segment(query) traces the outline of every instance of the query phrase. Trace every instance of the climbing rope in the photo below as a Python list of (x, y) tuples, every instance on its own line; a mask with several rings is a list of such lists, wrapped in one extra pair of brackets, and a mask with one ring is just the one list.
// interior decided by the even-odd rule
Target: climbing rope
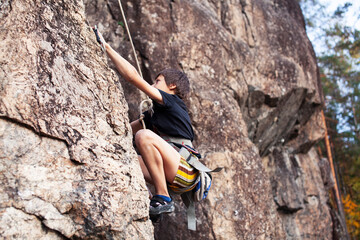
[[(141, 91), (140, 92), (142, 99), (144, 99), (145, 100), (141, 101), (139, 108), (140, 117), (139, 119), (144, 129), (146, 129), (146, 126), (144, 120), (144, 116), (143, 112), (147, 109), (151, 111), (152, 113), (152, 110), (153, 104), (151, 99)], [(132, 39), (127, 22), (123, 8), (120, 0), (118, 0), (119, 5), (122, 16), (127, 33), (128, 36), (131, 44), (132, 49), (135, 59), (140, 76), (143, 78), (142, 72), (140, 66), (137, 56), (136, 52)], [(145, 103), (147, 106), (144, 107)]]
[(136, 52), (132, 39), (127, 22), (124, 11), (123, 12), (123, 8), (120, 0), (118, 0), (119, 6), (120, 6), (120, 10), (122, 15), (127, 33), (128, 36), (131, 44), (132, 50), (134, 54), (135, 59), (140, 76), (143, 78), (139, 62), (137, 56)]

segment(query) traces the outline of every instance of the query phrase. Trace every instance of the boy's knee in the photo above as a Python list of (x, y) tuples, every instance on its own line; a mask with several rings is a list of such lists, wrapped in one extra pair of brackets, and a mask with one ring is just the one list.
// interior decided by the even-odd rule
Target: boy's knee
[(146, 129), (141, 129), (143, 130), (140, 130), (136, 133), (135, 138), (135, 143), (137, 146), (145, 144), (150, 142), (152, 138), (152, 132), (150, 130)]

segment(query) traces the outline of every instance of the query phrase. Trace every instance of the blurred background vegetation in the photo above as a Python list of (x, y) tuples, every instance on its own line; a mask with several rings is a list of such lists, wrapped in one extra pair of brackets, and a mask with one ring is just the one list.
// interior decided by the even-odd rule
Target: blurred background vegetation
[[(360, 128), (360, 101), (359, 103), (360, 93), (359, 89), (360, 81), (360, 8), (357, 2), (349, 2), (337, 1), (335, 10), (329, 10), (325, 2), (320, 2), (320, 0), (299, 0), (305, 19), (308, 36), (312, 42), (316, 53), (325, 100), (324, 110), (332, 154), (337, 175), (339, 187), (342, 196), (342, 200), (348, 232), (352, 239), (360, 239)], [(325, 145), (324, 141), (319, 143), (319, 152), (323, 157), (327, 157)], [(337, 205), (333, 202), (333, 206)]]

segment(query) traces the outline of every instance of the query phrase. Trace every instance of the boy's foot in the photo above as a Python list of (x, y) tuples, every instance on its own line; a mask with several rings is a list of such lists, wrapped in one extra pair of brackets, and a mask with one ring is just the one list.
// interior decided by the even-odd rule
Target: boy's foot
[(174, 211), (175, 210), (174, 203), (173, 201), (167, 201), (165, 200), (161, 197), (157, 195), (151, 199), (150, 206), (150, 215), (156, 215), (164, 213), (170, 213)]

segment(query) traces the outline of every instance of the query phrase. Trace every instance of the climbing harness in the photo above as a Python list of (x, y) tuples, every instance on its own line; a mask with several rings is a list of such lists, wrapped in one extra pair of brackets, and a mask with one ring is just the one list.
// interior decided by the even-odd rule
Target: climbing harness
[[(144, 120), (144, 116), (143, 112), (147, 109), (149, 110), (151, 114), (153, 113), (152, 106), (153, 108), (153, 104), (151, 99), (142, 92), (140, 91), (141, 96), (142, 94), (143, 101), (141, 101), (139, 108), (139, 112), (140, 116), (139, 119), (144, 129), (146, 129), (146, 126)], [(141, 69), (137, 56), (136, 52), (132, 39), (127, 22), (123, 8), (120, 0), (118, 0), (119, 5), (123, 20), (124, 20), (124, 23), (131, 45), (134, 56), (141, 79), (143, 77)], [(145, 108), (144, 105), (147, 104), (147, 105)]]
[(188, 229), (195, 231), (196, 229), (196, 223), (195, 202), (199, 202), (206, 198), (210, 189), (212, 181), (211, 173), (220, 172), (223, 168), (221, 167), (211, 170), (198, 160), (201, 159), (201, 155), (198, 151), (194, 149), (191, 141), (187, 139), (167, 136), (167, 135), (160, 133), (160, 136), (167, 142), (174, 147), (185, 160), (195, 169), (199, 171), (198, 176), (193, 184), (187, 187), (179, 188), (174, 189), (174, 188), (169, 187), (169, 192), (176, 194), (180, 194), (183, 202), (187, 208), (187, 215)]
[[(194, 186), (190, 186), (186, 188), (181, 189), (176, 193), (181, 194), (182, 199), (187, 209), (187, 215), (188, 229), (195, 231), (196, 229), (196, 223), (195, 202), (199, 202), (206, 198), (210, 189), (212, 181), (211, 173), (215, 172), (219, 172), (224, 168), (220, 167), (213, 170), (210, 169), (200, 162), (198, 155), (194, 153), (194, 149), (189, 146), (183, 145), (180, 150), (179, 153), (190, 165), (199, 171), (199, 174), (194, 184)], [(189, 192), (188, 189), (193, 189)]]

